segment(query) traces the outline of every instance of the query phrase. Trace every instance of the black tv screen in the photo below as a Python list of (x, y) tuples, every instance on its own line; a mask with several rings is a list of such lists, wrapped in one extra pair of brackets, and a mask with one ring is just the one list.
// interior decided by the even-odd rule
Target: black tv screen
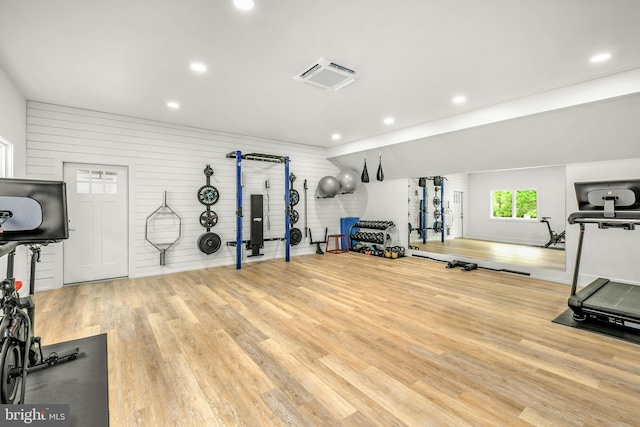
[(635, 180), (598, 181), (590, 182), (577, 182), (574, 184), (578, 205), (580, 211), (592, 211), (605, 210), (605, 206), (611, 207), (615, 210), (640, 210), (640, 179)]
[(28, 243), (50, 243), (69, 238), (66, 196), (66, 184), (61, 181), (49, 181), (0, 178), (0, 243), (14, 241)]

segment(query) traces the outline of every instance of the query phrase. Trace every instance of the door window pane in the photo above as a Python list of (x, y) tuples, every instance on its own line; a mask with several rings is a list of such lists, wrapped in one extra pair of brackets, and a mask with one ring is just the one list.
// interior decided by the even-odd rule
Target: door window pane
[(117, 172), (105, 171), (103, 175), (104, 187), (104, 192), (107, 194), (117, 194)]
[(113, 171), (93, 170), (78, 169), (76, 172), (76, 191), (80, 194), (117, 194), (117, 172)]

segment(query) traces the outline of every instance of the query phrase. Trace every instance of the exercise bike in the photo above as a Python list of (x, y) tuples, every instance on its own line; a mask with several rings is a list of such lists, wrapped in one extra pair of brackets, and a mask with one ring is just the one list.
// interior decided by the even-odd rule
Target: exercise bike
[[(59, 242), (69, 237), (66, 197), (66, 184), (61, 181), (50, 181), (0, 178), (0, 258), (7, 257), (6, 278), (0, 281), (0, 404), (13, 404), (24, 403), (27, 374), (31, 371), (53, 366), (61, 361), (74, 359), (78, 356), (79, 348), (63, 354), (52, 353), (46, 358), (42, 354), (41, 339), (35, 335), (35, 276), (36, 264), (40, 259), (42, 245)], [(27, 296), (21, 297), (19, 293), (22, 284), (13, 277), (14, 271), (15, 250), (20, 245), (27, 245), (31, 254), (31, 262), (29, 291)]]
[(41, 346), (41, 338), (34, 335), (35, 317), (35, 303), (33, 298), (35, 291), (35, 265), (40, 259), (41, 246), (37, 244), (30, 244), (31, 258), (30, 283), (29, 294), (25, 297), (20, 297), (18, 292), (23, 284), (13, 277), (15, 250), (20, 242), (10, 242), (0, 246), (0, 257), (7, 256), (7, 277), (0, 282), (0, 292), (2, 296), (0, 302), (0, 312), (2, 317), (0, 323), (1, 348), (0, 353), (0, 404), (15, 404), (24, 403), (27, 373), (31, 371), (53, 366), (62, 361), (76, 359), (79, 352), (79, 348), (65, 354), (52, 353), (44, 359)]
[[(548, 217), (543, 217), (539, 222), (545, 223), (548, 229), (549, 239), (545, 245), (543, 245), (543, 248), (548, 248), (552, 245), (563, 244), (565, 243), (565, 233), (564, 229), (560, 234), (554, 232), (551, 228), (549, 221), (552, 218)], [(556, 248), (550, 249), (563, 249), (565, 248)]]

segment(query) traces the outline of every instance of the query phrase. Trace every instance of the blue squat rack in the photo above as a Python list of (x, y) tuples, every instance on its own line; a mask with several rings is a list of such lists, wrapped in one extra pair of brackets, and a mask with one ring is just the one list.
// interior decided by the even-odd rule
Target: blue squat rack
[(243, 214), (242, 207), (243, 203), (242, 180), (242, 160), (258, 161), (284, 164), (285, 197), (285, 234), (284, 238), (264, 239), (265, 241), (272, 240), (285, 240), (285, 261), (290, 262), (290, 224), (289, 215), (291, 208), (290, 202), (289, 173), (289, 157), (255, 153), (242, 154), (240, 150), (228, 153), (225, 157), (236, 159), (236, 165), (236, 241), (227, 243), (228, 246), (236, 246), (236, 269), (242, 269), (242, 244), (247, 242), (243, 240)]
[[(422, 243), (425, 244), (427, 243), (427, 231), (430, 227), (427, 227), (427, 190), (426, 186), (422, 187), (423, 191), (421, 210), (420, 214), (422, 218), (421, 217), (422, 229)], [(445, 220), (444, 197), (444, 179), (442, 179), (440, 185), (440, 206), (437, 208), (440, 209), (440, 219), (442, 226), (441, 225), (440, 236), (441, 242), (444, 243), (445, 239), (445, 226), (444, 228)], [(433, 179), (433, 177), (429, 178), (425, 177), (425, 179)], [(436, 231), (435, 227), (433, 227), (434, 231)]]

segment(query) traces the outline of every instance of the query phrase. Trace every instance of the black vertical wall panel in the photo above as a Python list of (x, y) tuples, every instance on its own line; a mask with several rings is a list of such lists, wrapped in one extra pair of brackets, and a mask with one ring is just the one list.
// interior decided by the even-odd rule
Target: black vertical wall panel
[(251, 209), (250, 246), (262, 246), (264, 242), (263, 227), (264, 229), (263, 220), (263, 195), (251, 194)]

